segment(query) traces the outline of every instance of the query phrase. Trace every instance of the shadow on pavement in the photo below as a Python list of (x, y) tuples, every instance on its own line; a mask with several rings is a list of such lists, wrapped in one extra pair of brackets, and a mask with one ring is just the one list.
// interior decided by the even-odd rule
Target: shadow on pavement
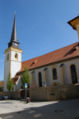
[(50, 104), (45, 106), (32, 108), (25, 109), (21, 111), (13, 113), (4, 114), (0, 115), (1, 118), (4, 119), (79, 119), (79, 99), (75, 100), (73, 100), (61, 101), (57, 102), (59, 103)]

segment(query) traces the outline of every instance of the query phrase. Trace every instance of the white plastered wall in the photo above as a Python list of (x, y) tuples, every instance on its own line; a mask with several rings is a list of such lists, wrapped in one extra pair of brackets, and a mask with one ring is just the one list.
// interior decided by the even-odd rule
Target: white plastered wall
[[(19, 49), (13, 48), (8, 49), (5, 53), (5, 60), (4, 73), (4, 91), (7, 91), (7, 84), (9, 73), (11, 74), (11, 78), (15, 77), (16, 73), (20, 71), (21, 69), (22, 53), (23, 52)], [(18, 57), (16, 58), (15, 59), (15, 55), (17, 52)], [(9, 59), (7, 61), (7, 55), (9, 55)]]
[[(65, 61), (55, 64), (54, 64), (40, 68), (32, 70), (33, 72), (34, 70), (34, 75), (35, 87), (38, 87), (39, 86), (38, 81), (38, 73), (41, 72), (42, 76), (42, 83), (43, 83), (45, 79), (44, 78), (44, 69), (47, 68), (46, 73), (47, 86), (51, 85), (56, 82), (62, 84), (63, 84), (62, 79), (61, 81), (60, 69), (60, 65), (63, 64), (64, 64), (63, 72), (64, 74), (63, 73), (64, 79), (64, 83), (67, 84), (72, 84), (71, 74), (70, 67), (73, 63), (76, 67), (77, 77), (78, 83), (79, 81), (79, 58), (74, 58), (76, 59), (73, 59)], [(57, 80), (53, 80), (52, 69), (55, 68), (57, 69)]]
[(9, 54), (10, 57), (10, 51), (8, 51), (5, 56), (4, 71), (4, 91), (7, 91), (7, 83), (9, 75), (10, 69), (10, 60), (7, 60), (7, 55)]

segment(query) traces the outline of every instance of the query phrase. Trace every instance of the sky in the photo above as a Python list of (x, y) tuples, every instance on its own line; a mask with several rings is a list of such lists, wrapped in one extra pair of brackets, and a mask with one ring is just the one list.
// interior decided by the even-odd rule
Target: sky
[(4, 63), (5, 55), (4, 51), (8, 48), (8, 42), (10, 41), (13, 23), (14, 15), (16, 11), (16, 27), (18, 40), (20, 43), (20, 47), (23, 51), (22, 61), (28, 60), (28, 59), (36, 57), (55, 50), (66, 46), (76, 42), (78, 41), (77, 32), (74, 30), (73, 30), (71, 26), (69, 26), (67, 22), (75, 17), (79, 15), (79, 0), (0, 0), (0, 80), (3, 80), (4, 78)]

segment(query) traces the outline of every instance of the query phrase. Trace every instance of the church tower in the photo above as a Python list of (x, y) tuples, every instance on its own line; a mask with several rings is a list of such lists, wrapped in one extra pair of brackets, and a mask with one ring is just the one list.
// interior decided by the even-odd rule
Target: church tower
[(12, 32), (11, 39), (9, 43), (8, 42), (8, 47), (5, 51), (5, 58), (4, 73), (4, 91), (7, 91), (7, 83), (9, 75), (9, 72), (11, 74), (11, 78), (15, 77), (16, 73), (21, 70), (22, 55), (22, 51), (23, 50), (19, 49), (19, 43), (17, 39), (16, 30), (16, 14), (14, 17), (14, 22)]

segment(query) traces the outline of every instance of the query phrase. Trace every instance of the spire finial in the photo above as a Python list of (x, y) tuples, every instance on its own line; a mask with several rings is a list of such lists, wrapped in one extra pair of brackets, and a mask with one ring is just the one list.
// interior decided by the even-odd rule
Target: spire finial
[(16, 10), (14, 13), (14, 18), (16, 21)]

